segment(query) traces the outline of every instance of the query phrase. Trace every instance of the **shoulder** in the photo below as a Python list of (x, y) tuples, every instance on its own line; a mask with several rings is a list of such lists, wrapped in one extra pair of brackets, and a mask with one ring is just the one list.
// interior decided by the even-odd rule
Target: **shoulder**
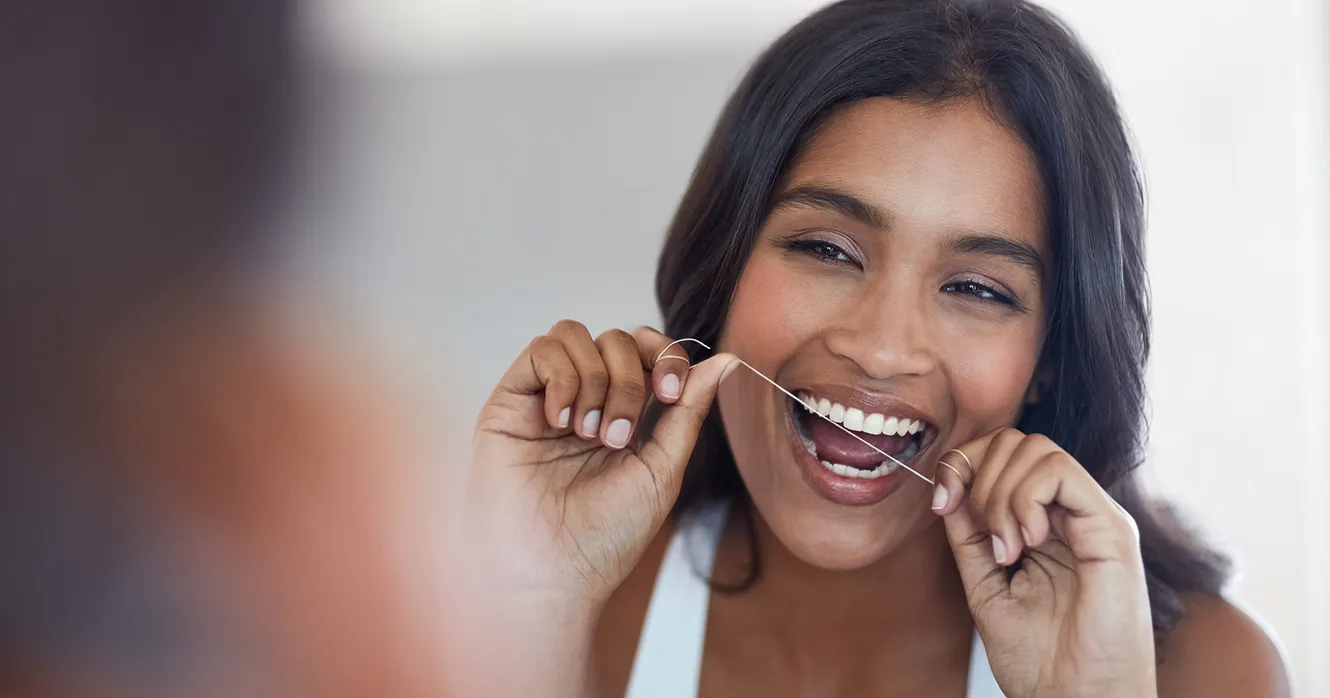
[(605, 696), (621, 696), (625, 694), (643, 625), (654, 587), (657, 573), (676, 523), (671, 517), (660, 529), (634, 569), (607, 602), (596, 629), (593, 648), (593, 668), (601, 694)]
[(1257, 621), (1220, 596), (1200, 593), (1183, 594), (1186, 614), (1173, 631), (1167, 634), (1160, 649), (1162, 661), (1158, 669), (1159, 698), (1202, 695), (1220, 698), (1231, 696), (1283, 698), (1291, 694), (1288, 677), (1280, 651), (1274, 640)]

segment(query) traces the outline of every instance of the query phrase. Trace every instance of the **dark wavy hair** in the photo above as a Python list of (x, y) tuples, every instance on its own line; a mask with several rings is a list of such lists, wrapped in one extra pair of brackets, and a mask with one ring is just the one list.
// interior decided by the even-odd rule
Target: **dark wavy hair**
[[(656, 291), (667, 334), (716, 344), (745, 263), (789, 165), (826, 117), (848, 103), (871, 97), (896, 97), (928, 102), (978, 96), (1031, 150), (1045, 186), (1053, 265), (1043, 362), (1053, 380), (1040, 401), (1025, 408), (1017, 426), (1025, 432), (1046, 434), (1078, 460), (1138, 522), (1155, 634), (1158, 640), (1183, 616), (1182, 591), (1219, 592), (1228, 575), (1228, 560), (1204, 545), (1167, 506), (1145, 495), (1134, 473), (1142, 461), (1146, 430), (1144, 373), (1149, 347), (1150, 316), (1143, 245), (1145, 193), (1130, 142), (1109, 83), (1070, 29), (1048, 11), (1023, 0), (843, 0), (814, 13), (781, 37), (757, 59), (723, 110), (670, 227), (658, 267)], [(748, 527), (752, 562), (746, 579), (720, 589), (742, 592), (758, 579), (762, 566), (752, 534), (753, 512), (716, 410), (709, 417), (687, 470), (676, 514), (715, 498), (731, 498)]]

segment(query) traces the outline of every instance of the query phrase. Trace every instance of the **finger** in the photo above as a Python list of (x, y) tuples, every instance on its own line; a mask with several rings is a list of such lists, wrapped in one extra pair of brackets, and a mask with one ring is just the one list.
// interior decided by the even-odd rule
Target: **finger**
[(949, 515), (964, 503), (967, 485), (973, 478), (973, 470), (965, 458), (969, 457), (957, 448), (942, 454), (934, 471), (934, 493), (931, 507), (940, 516)]
[(663, 409), (650, 438), (639, 451), (639, 457), (651, 470), (662, 496), (668, 500), (663, 510), (668, 511), (678, 494), (683, 472), (695, 445), (698, 434), (712, 405), (720, 382), (738, 366), (737, 356), (721, 353), (697, 364), (693, 368), (685, 390), (677, 402)]
[(1033, 524), (1037, 526), (1033, 512), (1037, 509), (1046, 517), (1048, 530), (1064, 541), (1079, 561), (1133, 560), (1140, 556), (1131, 521), (1077, 461), (1068, 454), (1060, 451), (1046, 456), (1030, 474), (1028, 484), (1022, 483), (1014, 497), (1020, 499), (1018, 516), (1031, 516)]
[(1027, 544), (1033, 547), (1039, 547), (1047, 542), (1052, 531), (1052, 522), (1050, 516), (1049, 483), (1057, 480), (1057, 468), (1058, 452), (1046, 454), (1037, 460), (1025, 473), (1023, 477), (1012, 490), (1010, 497), (1012, 512), (1028, 536)]
[(934, 470), (934, 480), (937, 485), (942, 485), (941, 490), (935, 485), (932, 509), (940, 515), (948, 515), (969, 498), (969, 490), (977, 475), (977, 466), (983, 464), (991, 441), (1004, 430), (996, 429), (967, 443), (943, 453)]
[(660, 402), (672, 405), (682, 394), (689, 371), (690, 361), (686, 352), (681, 345), (668, 346), (673, 340), (653, 328), (642, 326), (633, 331), (632, 336), (637, 342), (640, 353), (641, 365), (651, 371), (653, 393)]
[(609, 372), (588, 330), (582, 323), (570, 320), (563, 320), (553, 326), (547, 335), (560, 342), (579, 375), (579, 391), (571, 416), (575, 432), (584, 439), (599, 439), (604, 403), (609, 384)]
[(604, 415), (599, 435), (603, 444), (617, 450), (626, 446), (641, 415), (647, 396), (646, 377), (640, 358), (638, 344), (632, 336), (622, 330), (614, 329), (601, 334), (595, 342), (609, 374), (610, 381), (603, 410)]
[(1006, 591), (1008, 586), (1006, 570), (995, 558), (992, 538), (968, 506), (959, 506), (943, 517), (947, 538), (957, 564), (969, 606), (976, 619), (980, 618), (982, 609), (988, 602)]
[(545, 392), (543, 412), (547, 424), (556, 429), (566, 428), (569, 424), (572, 405), (578, 393), (580, 383), (577, 372), (560, 343), (546, 336), (539, 336), (532, 341), (501, 380), (498, 388), (529, 395)]
[(986, 512), (988, 501), (994, 485), (1009, 461), (1011, 455), (1025, 438), (1025, 434), (1013, 428), (1001, 428), (987, 435), (982, 453), (971, 457), (977, 471), (970, 485), (969, 499), (972, 507), (982, 516)]
[[(1032, 466), (1047, 454), (1062, 451), (1057, 445), (1045, 436), (1036, 434), (1022, 436), (1006, 458), (1006, 462), (995, 475), (983, 505), (982, 514), (992, 533), (1002, 538), (1005, 555), (998, 561), (1009, 565), (1018, 560), (1029, 539), (1030, 533), (1021, 528), (1021, 522), (1013, 512), (1011, 495), (1013, 491), (1024, 479)], [(988, 459), (994, 457), (991, 449)]]
[[(934, 480), (945, 485), (945, 496), (935, 489), (934, 500), (934, 510), (941, 515), (950, 514), (967, 495), (966, 494), (977, 474), (976, 466), (982, 464), (991, 441), (998, 435), (1001, 430), (993, 430), (983, 436), (943, 453), (934, 470)], [(944, 505), (938, 506), (941, 499), (946, 500)]]

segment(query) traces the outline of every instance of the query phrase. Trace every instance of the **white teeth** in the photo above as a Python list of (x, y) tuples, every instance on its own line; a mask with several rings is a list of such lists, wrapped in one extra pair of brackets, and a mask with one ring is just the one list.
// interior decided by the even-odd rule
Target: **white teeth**
[(899, 436), (913, 435), (922, 432), (927, 426), (920, 420), (896, 417), (888, 417), (879, 413), (866, 413), (860, 409), (833, 402), (826, 398), (819, 398), (807, 393), (800, 393), (798, 398), (805, 408), (843, 426), (847, 429), (872, 434)]
[(846, 408), (842, 405), (838, 403), (833, 403), (828, 416), (833, 421), (839, 423), (843, 422), (846, 411)]
[(817, 412), (817, 400), (810, 395), (805, 394), (800, 397), (806, 409), (811, 412)]
[(884, 461), (872, 470), (868, 470), (832, 463), (824, 460), (820, 462), (823, 466), (837, 475), (842, 477), (864, 479), (876, 479), (890, 474), (899, 468), (897, 464), (888, 461)]

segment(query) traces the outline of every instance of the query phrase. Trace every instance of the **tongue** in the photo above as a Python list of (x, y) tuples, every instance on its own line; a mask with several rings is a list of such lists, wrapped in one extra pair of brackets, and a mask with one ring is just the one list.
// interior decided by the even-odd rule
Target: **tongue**
[[(876, 467), (887, 458), (836, 426), (822, 419), (809, 415), (805, 425), (807, 434), (815, 444), (818, 459), (863, 469), (871, 469)], [(904, 451), (909, 445), (915, 435), (874, 435), (858, 432), (853, 433), (882, 451), (894, 456)]]

